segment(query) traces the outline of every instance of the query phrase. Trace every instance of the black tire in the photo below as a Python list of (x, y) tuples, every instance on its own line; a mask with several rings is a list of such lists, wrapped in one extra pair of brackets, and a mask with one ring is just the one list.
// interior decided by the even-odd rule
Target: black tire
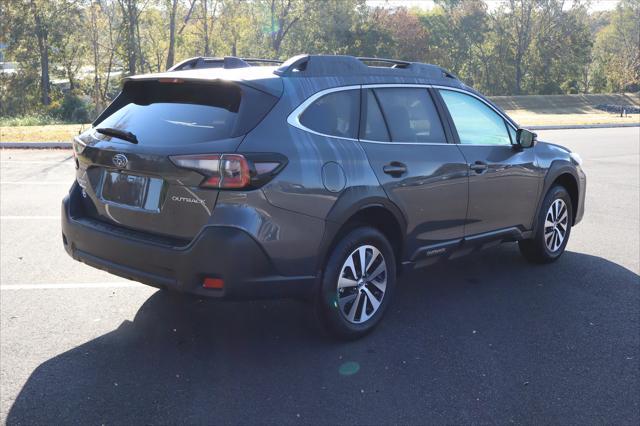
[[(381, 320), (392, 298), (396, 283), (396, 262), (392, 246), (382, 233), (372, 227), (360, 227), (350, 231), (333, 249), (329, 255), (315, 301), (316, 316), (322, 328), (333, 336), (341, 339), (350, 340), (360, 338), (372, 330)], [(345, 265), (351, 256), (354, 265), (359, 262), (361, 250), (364, 246), (366, 277), (369, 281), (357, 280), (358, 276), (353, 276), (352, 271), (357, 273), (361, 268), (352, 269)], [(340, 293), (338, 283), (341, 276), (344, 283), (360, 282), (360, 285), (345, 287)], [(348, 318), (356, 300), (360, 301), (355, 308), (352, 322)], [(377, 310), (368, 298), (375, 297), (374, 303), (379, 302)], [(384, 273), (376, 273), (381, 265), (387, 269)], [(385, 284), (384, 291), (380, 290), (384, 278)], [(353, 296), (353, 301), (345, 302)], [(376, 254), (372, 248), (378, 249)]]
[[(544, 199), (536, 221), (536, 232), (532, 239), (523, 240), (519, 242), (519, 247), (522, 254), (528, 261), (535, 263), (550, 263), (556, 261), (564, 252), (570, 236), (573, 220), (573, 208), (570, 197), (566, 189), (562, 186), (556, 185), (549, 190)], [(551, 207), (557, 200), (561, 200), (567, 208), (567, 225), (563, 240), (556, 248), (552, 249), (546, 243), (550, 240), (545, 237), (545, 231), (553, 228), (544, 226)], [(546, 235), (553, 234), (555, 239), (555, 233), (552, 231)], [(561, 225), (558, 229), (562, 229)]]

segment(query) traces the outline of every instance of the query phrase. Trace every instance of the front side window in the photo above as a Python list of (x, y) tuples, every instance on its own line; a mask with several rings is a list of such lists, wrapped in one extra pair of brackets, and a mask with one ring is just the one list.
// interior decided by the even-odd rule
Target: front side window
[(389, 130), (392, 142), (447, 143), (438, 114), (429, 94), (426, 89), (398, 87), (400, 88), (388, 88), (374, 89), (375, 94), (380, 103), (383, 115)]
[(314, 131), (326, 135), (356, 139), (359, 123), (360, 90), (345, 90), (327, 94), (314, 102), (303, 112), (299, 119), (300, 123), (307, 128)]
[(510, 145), (511, 141), (505, 120), (491, 108), (481, 101), (472, 96), (460, 92), (448, 90), (440, 90), (440, 93), (448, 109), (453, 121), (459, 137), (461, 144), (476, 145)]

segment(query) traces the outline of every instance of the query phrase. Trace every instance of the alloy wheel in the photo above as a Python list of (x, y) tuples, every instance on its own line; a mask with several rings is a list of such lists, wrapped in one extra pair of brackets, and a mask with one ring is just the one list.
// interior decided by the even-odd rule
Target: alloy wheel
[(347, 258), (342, 266), (337, 285), (337, 301), (340, 312), (347, 321), (356, 324), (365, 322), (373, 316), (380, 306), (384, 297), (387, 283), (387, 266), (383, 255), (376, 247), (369, 245), (362, 245), (354, 250)]
[(565, 202), (561, 199), (556, 199), (550, 206), (545, 218), (544, 231), (544, 237), (546, 246), (549, 251), (555, 252), (560, 248), (566, 237), (568, 229), (568, 210)]

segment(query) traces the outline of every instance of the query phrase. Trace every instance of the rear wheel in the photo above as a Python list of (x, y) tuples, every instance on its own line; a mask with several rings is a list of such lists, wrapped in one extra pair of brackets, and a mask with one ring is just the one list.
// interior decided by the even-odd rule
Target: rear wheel
[(565, 188), (561, 186), (554, 186), (549, 191), (545, 197), (543, 204), (537, 219), (537, 224), (536, 233), (532, 239), (520, 241), (519, 246), (522, 254), (527, 260), (538, 263), (547, 263), (555, 261), (561, 256), (565, 249), (571, 232), (571, 225), (573, 222), (573, 215), (571, 199)]
[(391, 245), (382, 233), (371, 227), (361, 227), (351, 231), (338, 243), (331, 253), (325, 268), (320, 290), (316, 303), (316, 309), (322, 325), (334, 336), (345, 339), (356, 339), (371, 331), (379, 322), (387, 308), (395, 288), (396, 278), (395, 256)]

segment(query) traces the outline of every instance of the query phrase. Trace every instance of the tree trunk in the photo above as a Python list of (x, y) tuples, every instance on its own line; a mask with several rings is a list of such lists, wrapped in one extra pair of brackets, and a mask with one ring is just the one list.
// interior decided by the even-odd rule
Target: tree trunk
[(32, 12), (34, 16), (36, 37), (37, 37), (40, 60), (41, 72), (40, 80), (41, 102), (44, 105), (50, 105), (50, 88), (48, 46), (48, 35), (47, 30), (44, 26), (36, 5), (34, 0), (32, 0), (31, 3)]
[(129, 71), (130, 75), (136, 74), (137, 64), (137, 53), (135, 37), (136, 37), (135, 28), (136, 30), (135, 19), (135, 14), (130, 9), (128, 16), (128, 25), (127, 29), (128, 35), (128, 59)]
[(208, 0), (202, 0), (203, 8), (203, 28), (204, 56), (210, 56), (210, 43), (209, 39), (208, 18)]
[(136, 0), (118, 0), (126, 23), (126, 41), (125, 41), (127, 52), (127, 66), (129, 75), (135, 75), (137, 68), (137, 47), (136, 38), (137, 16), (137, 7)]
[(99, 53), (98, 30), (96, 10), (97, 5), (90, 5), (91, 9), (91, 42), (93, 54), (94, 74), (94, 105), (97, 111), (98, 109), (99, 111), (101, 102), (100, 90), (101, 86), (99, 74)]
[(76, 82), (74, 77), (73, 66), (72, 64), (68, 64), (65, 68), (69, 82), (69, 90), (72, 91), (77, 88), (76, 87)]
[(515, 72), (515, 80), (514, 95), (520, 95), (521, 93), (522, 69), (521, 71), (521, 58), (516, 57)]
[(145, 64), (148, 68), (148, 72), (152, 71), (150, 66), (146, 60), (145, 62), (145, 57), (142, 52), (140, 30), (139, 26), (139, 22), (137, 13), (136, 12), (135, 26), (135, 30), (136, 38), (134, 39), (137, 50), (137, 55), (139, 63), (140, 64), (138, 69), (142, 72), (145, 72)]
[(175, 25), (177, 9), (177, 0), (172, 0), (172, 2), (169, 17), (169, 44), (166, 63), (166, 70), (172, 67), (174, 63), (175, 49)]

